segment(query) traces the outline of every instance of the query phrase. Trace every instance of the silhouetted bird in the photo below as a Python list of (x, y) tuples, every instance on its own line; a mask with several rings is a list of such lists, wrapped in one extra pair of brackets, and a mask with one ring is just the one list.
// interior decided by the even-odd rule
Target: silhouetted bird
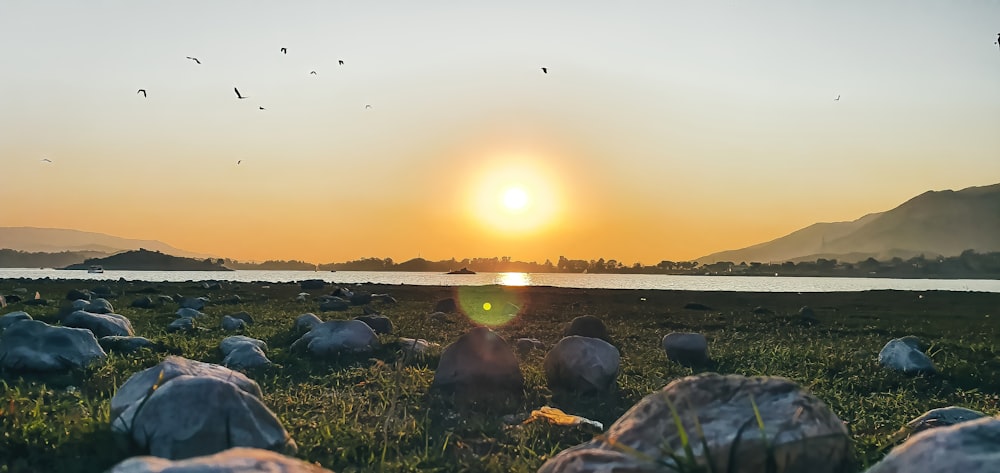
[(201, 64), (200, 60), (196, 59), (198, 58), (188, 56), (190, 57), (186, 57), (187, 59), (195, 61), (197, 64)]
[(266, 110), (264, 107), (260, 106), (259, 105), (259, 110)]
[(310, 72), (311, 75), (315, 75), (318, 73), (314, 70)]
[(50, 159), (46, 158), (42, 158), (41, 161), (45, 162), (52, 163), (52, 161)]
[(370, 105), (366, 105), (365, 107), (366, 109), (370, 109), (373, 107)]
[(542, 67), (541, 69), (543, 73), (547, 74), (547, 67)]
[(342, 60), (338, 60), (338, 64), (340, 65), (344, 65), (344, 61)]
[(239, 100), (240, 99), (245, 99), (249, 97), (244, 96), (243, 97), (235, 86), (234, 89), (234, 90)]
[(839, 95), (833, 100), (835, 101), (839, 101), (841, 96)]
[(280, 47), (280, 51), (284, 54), (287, 54), (287, 48), (283, 47), (281, 49)]
[(241, 160), (238, 160), (237, 163), (238, 166), (241, 162)]

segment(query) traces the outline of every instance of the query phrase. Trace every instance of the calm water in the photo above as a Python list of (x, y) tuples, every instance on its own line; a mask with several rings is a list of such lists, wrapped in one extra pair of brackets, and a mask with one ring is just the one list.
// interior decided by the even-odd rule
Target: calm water
[(340, 271), (336, 272), (247, 270), (224, 272), (202, 271), (106, 271), (102, 274), (91, 274), (84, 271), (0, 268), (0, 280), (12, 278), (38, 278), (100, 280), (128, 280), (178, 282), (193, 280), (219, 280), (245, 282), (259, 281), (282, 282), (321, 279), (333, 283), (367, 283), (448, 286), (476, 285), (547, 286), (581, 288), (688, 290), (695, 291), (780, 292), (848, 292), (872, 290), (928, 290), (1000, 292), (1000, 280), (847, 278), (722, 276), (687, 276), (624, 274), (507, 273), (480, 273), (472, 275), (453, 275), (425, 272), (384, 272)]

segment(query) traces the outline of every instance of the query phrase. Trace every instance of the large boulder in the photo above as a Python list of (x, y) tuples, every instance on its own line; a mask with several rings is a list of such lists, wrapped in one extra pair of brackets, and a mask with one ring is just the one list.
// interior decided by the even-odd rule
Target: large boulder
[(604, 340), (588, 337), (571, 336), (565, 337), (555, 344), (545, 357), (543, 364), (548, 385), (551, 389), (584, 393), (607, 392), (614, 386), (620, 366), (620, 354), (617, 348)]
[(123, 461), (111, 468), (108, 473), (273, 473), (333, 473), (329, 470), (298, 459), (288, 457), (272, 451), (252, 448), (235, 447), (216, 454), (191, 458), (186, 460), (172, 461), (152, 456), (133, 457)]
[(23, 311), (16, 311), (0, 316), (0, 332), (1, 332), (11, 325), (19, 321), (24, 320), (32, 320), (32, 317), (27, 313)]
[(235, 331), (243, 329), (246, 327), (246, 323), (242, 320), (226, 315), (221, 320), (221, 326), (223, 330), (228, 331)]
[(376, 334), (391, 334), (393, 330), (393, 325), (390, 319), (384, 316), (378, 315), (363, 315), (354, 318), (363, 322), (373, 329)]
[(110, 402), (110, 417), (112, 424), (121, 423), (128, 425), (132, 423), (130, 418), (118, 419), (132, 405), (140, 402), (147, 397), (154, 387), (161, 387), (175, 378), (184, 375), (189, 375), (203, 377), (211, 377), (231, 383), (253, 396), (261, 397), (262, 393), (257, 383), (244, 375), (223, 366), (191, 360), (176, 356), (167, 356), (162, 362), (145, 370), (133, 374), (116, 392)]
[(565, 328), (562, 334), (563, 337), (572, 336), (574, 335), (579, 336), (597, 338), (605, 341), (611, 344), (611, 338), (608, 329), (600, 318), (590, 315), (584, 315), (573, 318)]
[(92, 331), (96, 337), (115, 336), (132, 336), (135, 334), (132, 326), (128, 318), (118, 314), (108, 313), (104, 314), (92, 313), (84, 311), (75, 311), (63, 320), (63, 325), (68, 327), (83, 328)]
[(291, 345), (291, 350), (307, 350), (314, 355), (319, 356), (337, 355), (343, 353), (353, 353), (370, 352), (380, 346), (379, 340), (373, 330), (365, 323), (357, 320), (337, 321), (330, 321), (315, 325), (312, 329)]
[(464, 334), (443, 350), (431, 387), (449, 389), (473, 395), (484, 394), (518, 392), (523, 389), (524, 381), (516, 356), (504, 339), (487, 327), (475, 327)]
[[(609, 427), (605, 435), (559, 453), (540, 468), (538, 473), (615, 472), (646, 473), (680, 470), (675, 458), (686, 458), (685, 447), (689, 448), (698, 465), (713, 464), (713, 470), (734, 473), (753, 473), (767, 471), (786, 473), (838, 473), (847, 471), (852, 461), (850, 438), (845, 425), (824, 403), (787, 379), (775, 377), (746, 377), (739, 375), (704, 374), (675, 380), (658, 392), (646, 396)], [(763, 428), (757, 424), (757, 412), (760, 417)], [(767, 468), (772, 461), (778, 468)]]
[(114, 312), (114, 308), (110, 302), (103, 298), (97, 298), (90, 301), (83, 310), (87, 312), (101, 314), (108, 314)]
[(170, 459), (182, 459), (217, 453), (232, 447), (251, 447), (293, 453), (297, 451), (296, 445), (275, 415), (256, 396), (241, 389), (234, 383), (211, 376), (180, 375), (171, 379), (144, 397), (143, 401), (131, 404), (111, 426), (116, 433), (129, 435), (134, 444), (154, 456)]
[(705, 366), (709, 363), (708, 344), (705, 336), (699, 333), (675, 333), (666, 334), (662, 340), (662, 346), (666, 353), (668, 359), (687, 367)]
[(244, 321), (245, 325), (250, 325), (254, 324), (254, 318), (248, 313), (244, 311), (240, 311), (240, 312), (229, 314), (230, 317)]
[(311, 313), (306, 313), (297, 317), (294, 323), (294, 328), (296, 332), (302, 333), (310, 330), (317, 325), (318, 325), (324, 322), (317, 316)]
[(92, 332), (86, 329), (52, 326), (36, 320), (22, 320), (9, 326), (0, 336), (0, 366), (10, 371), (63, 371), (76, 368), (84, 368), (96, 362), (104, 361), (106, 355)]
[(996, 473), (1000, 468), (1000, 417), (987, 417), (946, 427), (930, 429), (915, 435), (901, 445), (896, 447), (880, 461), (868, 469), (866, 473), (900, 473), (923, 472), (950, 473)]
[(919, 349), (919, 345), (911, 339), (907, 339), (898, 338), (889, 341), (881, 350), (878, 355), (878, 363), (888, 368), (906, 374), (914, 375), (917, 374), (931, 374), (936, 372), (936, 368), (930, 358)]
[(910, 421), (904, 427), (901, 432), (905, 434), (915, 434), (929, 429), (949, 426), (981, 418), (987, 416), (984, 413), (966, 408), (955, 406), (933, 409)]
[(272, 364), (264, 352), (259, 346), (253, 344), (245, 343), (238, 345), (227, 354), (223, 361), (223, 365), (235, 369), (244, 369), (255, 368)]
[(103, 336), (98, 341), (101, 347), (108, 352), (131, 353), (137, 352), (144, 348), (153, 349), (160, 348), (157, 344), (143, 337), (133, 336)]
[(224, 357), (240, 346), (246, 344), (260, 348), (262, 350), (267, 350), (267, 345), (265, 341), (244, 336), (231, 336), (221, 340), (219, 348)]

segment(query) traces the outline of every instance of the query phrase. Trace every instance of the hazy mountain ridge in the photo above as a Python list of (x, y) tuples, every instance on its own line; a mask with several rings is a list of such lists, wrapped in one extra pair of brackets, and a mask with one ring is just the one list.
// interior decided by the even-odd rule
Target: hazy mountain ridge
[(1000, 251), (1000, 183), (988, 186), (972, 187), (961, 190), (928, 191), (909, 200), (889, 211), (871, 214), (850, 222), (817, 223), (774, 240), (740, 249), (715, 253), (696, 259), (701, 263), (754, 261), (761, 262), (806, 261), (820, 257), (852, 262), (872, 257), (879, 260), (923, 254), (930, 257), (935, 255), (954, 256), (967, 249), (983, 252)]
[(112, 253), (143, 248), (176, 256), (194, 258), (206, 258), (215, 256), (186, 251), (156, 240), (144, 240), (123, 238), (96, 232), (88, 232), (69, 229), (26, 227), (0, 227), (0, 248), (29, 252), (42, 252), (51, 253), (69, 251), (82, 251)]

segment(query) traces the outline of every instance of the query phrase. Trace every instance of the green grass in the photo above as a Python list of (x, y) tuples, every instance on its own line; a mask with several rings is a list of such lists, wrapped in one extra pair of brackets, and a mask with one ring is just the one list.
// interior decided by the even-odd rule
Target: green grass
[[(503, 424), (503, 415), (527, 412), (547, 404), (609, 425), (637, 401), (692, 370), (667, 362), (659, 342), (670, 331), (699, 331), (709, 338), (715, 372), (751, 375), (778, 375), (791, 378), (826, 402), (850, 427), (859, 471), (882, 456), (886, 439), (908, 420), (931, 408), (958, 405), (997, 414), (1000, 389), (1000, 334), (996, 333), (1000, 294), (926, 292), (921, 300), (916, 293), (885, 291), (833, 294), (767, 294), (529, 288), (457, 290), (437, 287), (369, 286), (370, 292), (393, 294), (399, 305), (372, 304), (393, 320), (396, 334), (448, 345), (473, 324), (460, 316), (453, 324), (426, 318), (439, 298), (462, 296), (470, 306), (519, 307), (523, 313), (514, 318), (483, 312), (505, 338), (534, 337), (550, 346), (560, 338), (561, 327), (575, 315), (592, 314), (603, 318), (623, 356), (617, 391), (601, 398), (550, 392), (541, 367), (544, 353), (535, 351), (520, 360), (526, 383), (524, 397), (487, 406), (429, 391), (441, 349), (422, 360), (403, 359), (395, 336), (382, 336), (383, 348), (369, 355), (318, 360), (290, 352), (293, 318), (312, 311), (326, 320), (361, 315), (360, 306), (345, 313), (318, 313), (317, 304), (295, 302), (296, 284), (224, 284), (222, 290), (206, 291), (193, 284), (107, 283), (114, 291), (128, 293), (112, 301), (118, 312), (130, 318), (138, 334), (165, 344), (171, 352), (196, 360), (219, 363), (218, 342), (227, 335), (219, 327), (220, 316), (245, 309), (257, 320), (244, 334), (265, 340), (274, 366), (247, 373), (261, 385), (265, 402), (279, 417), (300, 448), (297, 457), (337, 471), (535, 471), (548, 457), (597, 435), (591, 428), (555, 426), (538, 422), (514, 427)], [(156, 364), (165, 354), (147, 351), (134, 355), (110, 355), (106, 364), (54, 377), (0, 373), (0, 472), (58, 471), (67, 472), (99, 472), (136, 453), (115, 439), (109, 428), (109, 399), (131, 374)], [(136, 290), (150, 286), (161, 287), (163, 294), (208, 295), (217, 300), (238, 294), (244, 301), (236, 305), (209, 305), (200, 330), (192, 334), (165, 334), (177, 305), (152, 310), (128, 308)], [(911, 334), (932, 345), (929, 350), (942, 375), (909, 377), (878, 368), (875, 355), (889, 338)], [(0, 294), (23, 286), (57, 303), (70, 288), (92, 288), (93, 282), (0, 280)], [(803, 305), (813, 306), (822, 322), (814, 326), (799, 325), (793, 314)], [(56, 324), (57, 306), (22, 308), (36, 318)], [(709, 313), (682, 309), (693, 300), (715, 308)], [(757, 316), (750, 311), (759, 304), (774, 310), (777, 315)], [(16, 304), (0, 312), (23, 309)]]

